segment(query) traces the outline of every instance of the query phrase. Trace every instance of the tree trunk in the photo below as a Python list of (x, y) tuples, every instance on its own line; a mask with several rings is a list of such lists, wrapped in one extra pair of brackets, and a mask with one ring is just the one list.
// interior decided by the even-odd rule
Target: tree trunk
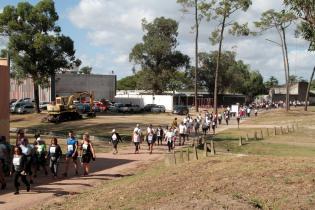
[(290, 85), (290, 81), (289, 77), (290, 79), (289, 63), (288, 52), (286, 40), (285, 28), (282, 28), (283, 38), (283, 43), (285, 54), (286, 69), (287, 80), (286, 89), (286, 104), (287, 102), (286, 110), (287, 112), (290, 108), (290, 94), (289, 89)]
[(311, 75), (307, 89), (305, 100), (305, 104), (304, 111), (307, 111), (308, 109), (308, 105), (309, 95), (311, 84), (312, 83), (315, 71), (315, 67), (314, 65), (313, 71)]
[(280, 46), (282, 50), (283, 61), (285, 74), (286, 90), (286, 111), (290, 110), (289, 109), (289, 103), (288, 105), (289, 99), (289, 84), (287, 72), (287, 66), (285, 50), (284, 43), (283, 35), (282, 31), (283, 33), (283, 29), (281, 26), (281, 29), (277, 28), (281, 41), (281, 45)]
[(34, 87), (34, 95), (35, 105), (35, 109), (37, 113), (40, 113), (39, 102), (39, 89), (37, 84), (35, 80), (33, 81)]
[(218, 85), (218, 75), (221, 58), (222, 45), (224, 32), (225, 27), (226, 15), (224, 15), (223, 18), (221, 30), (220, 37), (219, 48), (217, 60), (215, 75), (215, 79), (214, 94), (214, 111), (217, 116), (218, 111), (217, 110), (217, 101)]
[(196, 29), (195, 44), (195, 73), (194, 71), (195, 77), (195, 86), (194, 84), (195, 92), (195, 109), (197, 113), (198, 111), (198, 99), (197, 101), (198, 93), (198, 89), (197, 85), (198, 77), (197, 79), (198, 65), (198, 44), (199, 30), (198, 13), (198, 0), (195, 0), (195, 25)]

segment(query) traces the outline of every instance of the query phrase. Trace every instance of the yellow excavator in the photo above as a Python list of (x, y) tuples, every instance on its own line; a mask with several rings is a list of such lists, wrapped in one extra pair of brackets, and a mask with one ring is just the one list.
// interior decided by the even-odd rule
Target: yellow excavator
[(48, 117), (48, 121), (51, 122), (58, 122), (69, 121), (73, 120), (82, 119), (82, 116), (79, 111), (76, 107), (74, 103), (74, 100), (80, 99), (82, 97), (89, 97), (89, 109), (84, 113), (89, 117), (94, 117), (96, 116), (94, 110), (93, 112), (94, 100), (94, 95), (92, 91), (92, 93), (86, 92), (78, 92), (72, 95), (68, 96), (66, 96), (56, 97), (56, 99), (55, 103), (47, 105)]

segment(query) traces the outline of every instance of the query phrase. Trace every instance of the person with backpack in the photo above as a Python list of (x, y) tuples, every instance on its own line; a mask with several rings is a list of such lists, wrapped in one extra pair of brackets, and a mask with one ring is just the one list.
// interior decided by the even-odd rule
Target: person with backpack
[(51, 141), (51, 143), (49, 147), (47, 157), (49, 157), (49, 167), (53, 175), (53, 178), (57, 178), (58, 174), (58, 172), (59, 162), (62, 155), (62, 151), (60, 145), (59, 146), (57, 138), (52, 138)]
[(27, 160), (26, 156), (22, 153), (22, 151), (21, 147), (15, 147), (14, 150), (14, 154), (12, 164), (13, 162), (12, 172), (11, 170), (12, 175), (14, 172), (14, 182), (15, 190), (14, 194), (16, 195), (19, 194), (19, 188), (20, 184), (19, 182), (19, 178), (21, 178), (22, 182), (25, 184), (27, 192), (31, 191), (30, 190), (30, 184), (27, 179)]
[(122, 141), (122, 140), (118, 132), (116, 132), (115, 128), (114, 130), (113, 128), (111, 137), (110, 141), (113, 147), (113, 154), (117, 154), (118, 153), (117, 146), (120, 140), (121, 143)]
[(69, 132), (69, 137), (67, 140), (67, 150), (65, 162), (65, 171), (63, 174), (64, 177), (67, 177), (68, 173), (69, 166), (71, 159), (74, 165), (75, 173), (77, 176), (78, 174), (78, 165), (77, 161), (78, 153), (78, 142), (74, 135), (74, 132), (72, 131)]
[(91, 160), (95, 161), (96, 157), (94, 148), (89, 138), (90, 138), (89, 134), (88, 133), (84, 133), (83, 136), (83, 140), (80, 149), (80, 155), (82, 159), (83, 171), (83, 175), (86, 176), (89, 174), (90, 165), (89, 164)]

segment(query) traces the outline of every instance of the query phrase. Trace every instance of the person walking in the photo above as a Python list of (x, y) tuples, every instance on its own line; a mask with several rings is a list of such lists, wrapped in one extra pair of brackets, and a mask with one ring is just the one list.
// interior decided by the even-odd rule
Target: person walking
[(171, 151), (173, 148), (173, 143), (174, 133), (172, 129), (172, 127), (169, 127), (165, 135), (164, 141), (168, 142), (167, 143), (169, 153), (170, 151), (171, 153)]
[(83, 175), (86, 176), (89, 174), (90, 166), (90, 164), (91, 158), (94, 162), (96, 158), (96, 157), (94, 148), (90, 140), (90, 136), (88, 133), (84, 133), (83, 136), (83, 140), (80, 149), (80, 155), (82, 159), (83, 171)]
[(141, 130), (139, 126), (139, 125), (138, 123), (132, 134), (132, 142), (134, 143), (135, 147), (135, 152), (133, 153), (138, 154), (139, 154), (139, 148), (141, 140)]
[(77, 161), (78, 153), (78, 142), (74, 135), (74, 133), (73, 131), (69, 131), (69, 137), (67, 140), (67, 150), (65, 162), (65, 170), (63, 174), (64, 177), (67, 177), (68, 173), (68, 171), (70, 162), (71, 160), (74, 166), (75, 172), (76, 175), (80, 174), (78, 172), (78, 165)]
[(181, 124), (179, 126), (179, 146), (184, 145), (186, 134), (187, 127), (186, 126), (184, 123), (185, 122), (181, 122)]
[(22, 151), (21, 147), (15, 147), (14, 150), (14, 154), (12, 164), (13, 162), (12, 173), (11, 171), (12, 175), (14, 172), (14, 182), (15, 190), (14, 194), (16, 195), (19, 194), (19, 186), (20, 188), (19, 178), (21, 178), (22, 182), (25, 184), (27, 192), (31, 191), (30, 190), (30, 184), (27, 179), (27, 160), (26, 156), (22, 153)]
[(111, 139), (110, 141), (113, 147), (113, 154), (117, 154), (118, 152), (117, 147), (119, 142), (122, 142), (122, 140), (118, 132), (117, 133), (115, 129), (113, 129), (112, 132)]
[(35, 168), (34, 177), (38, 176), (37, 175), (37, 171), (41, 169), (40, 168), (41, 166), (44, 170), (46, 176), (48, 173), (46, 167), (46, 159), (47, 153), (45, 141), (41, 139), (39, 134), (36, 134), (35, 136), (36, 140), (34, 144), (35, 148), (35, 163), (36, 161)]
[(57, 138), (52, 138), (51, 141), (51, 143), (49, 147), (47, 157), (49, 157), (49, 167), (53, 175), (53, 178), (57, 178), (58, 174), (59, 162), (62, 155), (62, 151), (60, 145), (59, 146)]
[(164, 131), (162, 127), (160, 126), (162, 125), (159, 125), (156, 131), (156, 136), (158, 144), (159, 146), (161, 144), (162, 146), (162, 141), (165, 134), (164, 135)]

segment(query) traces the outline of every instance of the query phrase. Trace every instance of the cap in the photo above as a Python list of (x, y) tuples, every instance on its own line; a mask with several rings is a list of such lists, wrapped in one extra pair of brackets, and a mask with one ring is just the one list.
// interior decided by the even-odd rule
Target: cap
[(112, 132), (113, 134), (115, 131), (115, 129), (113, 129)]

